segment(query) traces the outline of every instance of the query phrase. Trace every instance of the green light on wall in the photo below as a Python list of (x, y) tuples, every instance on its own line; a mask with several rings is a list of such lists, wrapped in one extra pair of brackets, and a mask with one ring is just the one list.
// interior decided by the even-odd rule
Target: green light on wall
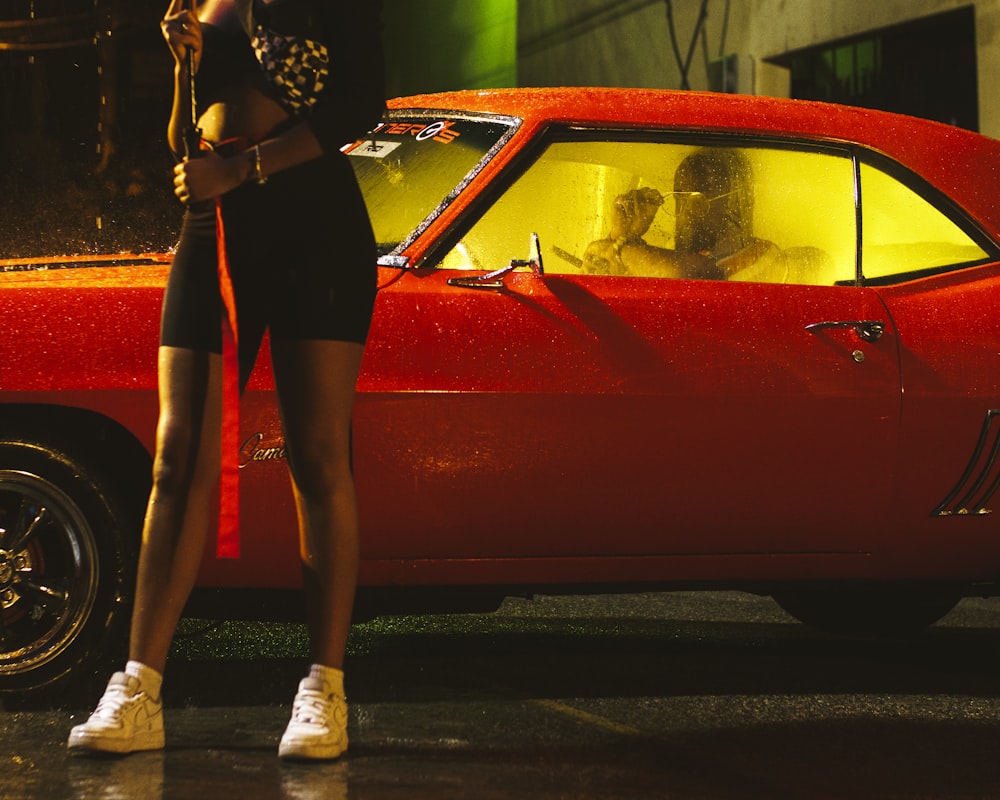
[(517, 0), (384, 0), (384, 40), (386, 51), (387, 87), (389, 96), (400, 96), (418, 93), (459, 89), (512, 87), (517, 85)]

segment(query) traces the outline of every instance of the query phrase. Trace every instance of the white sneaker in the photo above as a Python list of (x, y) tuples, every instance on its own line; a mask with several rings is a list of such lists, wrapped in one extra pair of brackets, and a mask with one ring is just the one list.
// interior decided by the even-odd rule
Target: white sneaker
[(298, 692), (295, 698), (291, 718), (279, 744), (279, 757), (289, 759), (332, 759), (341, 755), (348, 747), (346, 698), (334, 692), (326, 681), (313, 677), (307, 677), (300, 681)]
[(154, 699), (140, 689), (140, 679), (119, 671), (111, 677), (104, 694), (86, 723), (76, 726), (71, 730), (67, 748), (124, 754), (137, 751), (162, 749), (164, 745), (164, 730), (161, 698)]

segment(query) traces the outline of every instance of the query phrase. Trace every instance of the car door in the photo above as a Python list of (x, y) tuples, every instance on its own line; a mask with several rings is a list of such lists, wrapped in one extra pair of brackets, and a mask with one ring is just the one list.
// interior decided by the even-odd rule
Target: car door
[(1000, 328), (996, 311), (1000, 297), (1000, 268), (996, 244), (983, 236), (947, 201), (887, 164), (863, 164), (860, 172), (864, 214), (862, 263), (867, 281), (876, 288), (897, 323), (904, 386), (897, 475), (891, 517), (881, 549), (887, 569), (968, 576), (972, 579), (993, 579), (1000, 561), (1000, 540), (995, 513), (1000, 482)]
[[(845, 154), (740, 144), (752, 167), (754, 243), (769, 256), (744, 265), (729, 251), (711, 262), (731, 265), (725, 276), (593, 269), (586, 264), (592, 243), (606, 240), (616, 202), (633, 190), (654, 186), (663, 198), (641, 246), (676, 252), (682, 202), (673, 197), (674, 176), (683, 159), (704, 148), (733, 149), (731, 142), (613, 140), (605, 135), (555, 139), (454, 244), (420, 269), (407, 271), (380, 293), (376, 326), (367, 351), (356, 418), (358, 473), (370, 558), (494, 558), (749, 554), (856, 554), (871, 548), (892, 483), (900, 398), (900, 377), (894, 324), (875, 291), (853, 285), (856, 247), (852, 160)], [(532, 232), (541, 238), (542, 275), (527, 266), (479, 286), (483, 271), (526, 256)]]

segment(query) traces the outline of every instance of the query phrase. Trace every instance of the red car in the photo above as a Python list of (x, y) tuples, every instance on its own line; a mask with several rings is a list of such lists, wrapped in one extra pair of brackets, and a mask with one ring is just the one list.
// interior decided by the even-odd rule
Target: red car
[[(1000, 519), (990, 515), (1000, 479), (1000, 142), (950, 126), (868, 110), (756, 97), (614, 89), (529, 89), (432, 95), (394, 100), (383, 125), (348, 150), (367, 199), (380, 249), (380, 291), (356, 406), (354, 455), (363, 531), (362, 598), (396, 610), (465, 607), (514, 593), (731, 586), (772, 595), (797, 618), (828, 629), (871, 632), (923, 628), (947, 612), (964, 594), (994, 594), (1000, 572)], [(63, 683), (124, 637), (141, 518), (148, 489), (157, 406), (155, 369), (160, 298), (171, 255), (0, 261), (0, 690), (24, 692)], [(268, 359), (264, 353), (245, 397), (242, 416), (242, 551), (239, 559), (205, 558), (198, 594), (234, 614), (234, 596), (253, 614), (262, 590), (292, 590), (300, 584), (295, 525)]]

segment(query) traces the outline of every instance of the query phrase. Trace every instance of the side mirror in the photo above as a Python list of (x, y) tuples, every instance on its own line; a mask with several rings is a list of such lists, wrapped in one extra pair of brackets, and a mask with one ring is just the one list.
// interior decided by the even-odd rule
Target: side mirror
[(517, 259), (512, 259), (509, 264), (499, 269), (474, 277), (465, 276), (450, 278), (446, 281), (448, 285), (468, 288), (497, 290), (504, 288), (503, 278), (517, 268), (529, 267), (535, 275), (540, 276), (544, 274), (541, 251), (540, 240), (537, 233), (532, 232), (529, 244), (529, 256), (527, 260)]

